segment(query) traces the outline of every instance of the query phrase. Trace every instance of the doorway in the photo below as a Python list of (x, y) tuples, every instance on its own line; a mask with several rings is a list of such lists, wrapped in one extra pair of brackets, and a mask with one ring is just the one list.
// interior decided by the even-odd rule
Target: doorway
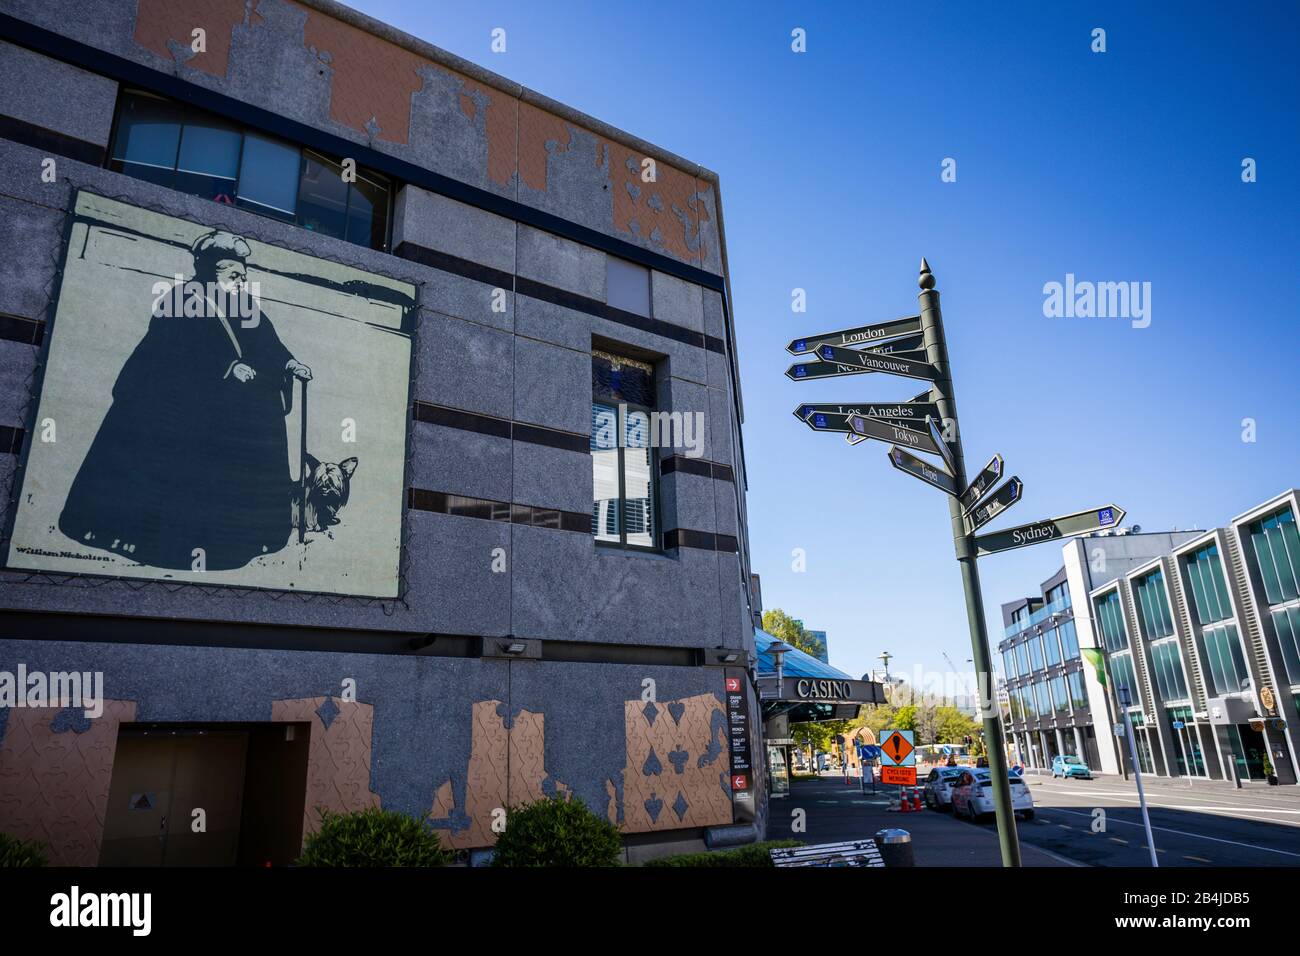
[(119, 729), (99, 863), (103, 866), (195, 866), (286, 865), (298, 857), (301, 842), (310, 725), (306, 723), (270, 723), (266, 724), (123, 724)]
[(1263, 735), (1260, 731), (1252, 729), (1248, 724), (1228, 725), (1227, 732), (1232, 758), (1235, 762), (1237, 778), (1245, 780), (1265, 780), (1264, 766), (1265, 744)]

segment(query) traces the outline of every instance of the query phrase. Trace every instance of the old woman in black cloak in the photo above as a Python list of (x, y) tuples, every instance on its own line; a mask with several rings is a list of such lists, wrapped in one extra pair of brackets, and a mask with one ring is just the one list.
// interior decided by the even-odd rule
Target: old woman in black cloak
[(60, 531), (77, 542), (159, 568), (224, 570), (242, 567), (256, 557), (285, 547), (291, 528), (289, 450), (285, 419), (292, 407), (293, 377), (310, 381), (311, 370), (293, 357), (244, 285), (249, 243), (230, 232), (214, 231), (199, 237), (192, 245), (194, 281), (156, 301), (147, 331), (121, 369), (112, 392), (112, 402), (71, 487), (59, 520)]

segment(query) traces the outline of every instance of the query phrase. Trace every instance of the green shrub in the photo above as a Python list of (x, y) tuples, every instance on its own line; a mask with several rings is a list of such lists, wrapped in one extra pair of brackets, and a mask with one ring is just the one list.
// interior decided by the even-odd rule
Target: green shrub
[(670, 856), (647, 861), (643, 866), (654, 867), (773, 867), (768, 850), (801, 846), (803, 841), (793, 840), (778, 840), (757, 843), (733, 849)]
[(438, 834), (426, 827), (422, 821), (398, 812), (370, 808), (363, 811), (340, 814), (321, 809), (321, 825), (318, 831), (309, 837), (297, 865), (307, 867), (430, 867), (446, 865), (452, 857), (442, 846)]
[(48, 861), (44, 853), (44, 844), (38, 841), (25, 841), (0, 832), (0, 868), (11, 867), (43, 867), (47, 865)]
[(493, 866), (508, 867), (601, 867), (618, 865), (622, 850), (621, 834), (613, 824), (594, 813), (576, 796), (567, 799), (557, 796), (508, 810), (505, 827), (496, 844)]

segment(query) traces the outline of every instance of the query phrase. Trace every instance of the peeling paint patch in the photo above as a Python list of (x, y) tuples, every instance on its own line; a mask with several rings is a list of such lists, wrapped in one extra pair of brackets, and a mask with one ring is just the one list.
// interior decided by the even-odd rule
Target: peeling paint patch
[(519, 144), (518, 169), (521, 182), (534, 191), (543, 192), (547, 190), (547, 163), (552, 152), (568, 152), (572, 143), (572, 134), (568, 123), (556, 115), (541, 110), (529, 104), (519, 103)]
[[(158, 54), (218, 78), (224, 78), (228, 71), (233, 28), (241, 23), (260, 24), (264, 20), (243, 0), (138, 0), (138, 10), (133, 38), (135, 43)], [(206, 35), (206, 50), (202, 53), (192, 53), (192, 30), (202, 28)]]

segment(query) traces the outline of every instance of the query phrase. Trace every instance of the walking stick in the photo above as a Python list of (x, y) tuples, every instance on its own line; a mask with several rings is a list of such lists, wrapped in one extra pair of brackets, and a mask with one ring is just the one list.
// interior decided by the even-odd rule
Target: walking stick
[(298, 508), (299, 526), (298, 540), (301, 545), (305, 540), (305, 506), (308, 486), (307, 455), (307, 380), (300, 380), (302, 389), (300, 415), (300, 480), (301, 484), (300, 499)]

